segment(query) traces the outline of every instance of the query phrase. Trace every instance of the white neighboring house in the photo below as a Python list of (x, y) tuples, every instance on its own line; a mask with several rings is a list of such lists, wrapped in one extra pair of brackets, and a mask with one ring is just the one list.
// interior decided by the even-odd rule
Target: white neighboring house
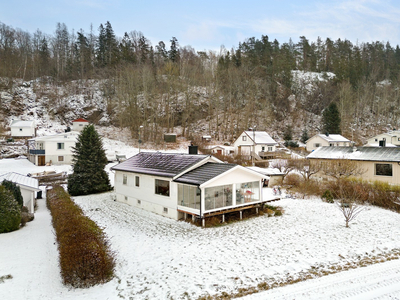
[(33, 120), (31, 121), (13, 120), (10, 125), (11, 133), (11, 137), (18, 137), (23, 138), (21, 137), (30, 138), (35, 137), (36, 133), (35, 123)]
[(312, 137), (306, 141), (306, 150), (310, 152), (315, 150), (320, 147), (330, 146), (333, 147), (341, 146), (342, 147), (350, 147), (352, 144), (352, 142), (346, 138), (339, 134), (317, 134)]
[(267, 132), (263, 131), (244, 131), (236, 140), (233, 145), (235, 148), (235, 153), (239, 155), (247, 156), (251, 156), (254, 149), (255, 154), (255, 158), (259, 159), (271, 157), (271, 152), (276, 152), (276, 146), (279, 144), (274, 140), (271, 137)]
[(72, 123), (72, 131), (74, 131), (81, 132), (85, 126), (89, 125), (90, 124), (89, 121), (86, 120), (82, 118), (78, 118), (80, 119), (73, 120)]
[(212, 155), (222, 155), (226, 156), (235, 154), (235, 147), (231, 146), (217, 145), (211, 145), (205, 148), (208, 149)]
[(27, 207), (30, 213), (34, 213), (34, 207), (36, 196), (36, 192), (40, 191), (39, 187), (39, 183), (37, 179), (33, 178), (27, 176), (12, 172), (0, 175), (0, 183), (6, 180), (16, 183), (20, 188), (23, 199), (23, 205)]
[(62, 164), (72, 164), (72, 147), (76, 145), (77, 138), (80, 133), (75, 131), (70, 131), (72, 132), (68, 132), (49, 136), (43, 136), (28, 140), (28, 159), (34, 164), (39, 166), (43, 166), (47, 164), (61, 165)]
[(383, 133), (368, 139), (367, 142), (368, 143), (364, 146), (371, 147), (399, 147), (400, 145), (400, 130), (394, 130), (386, 133)]
[(114, 187), (117, 201), (150, 211), (176, 220), (185, 218), (190, 215), (194, 218), (203, 218), (203, 226), (205, 218), (212, 215), (221, 215), (230, 211), (251, 208), (268, 201), (262, 198), (262, 190), (261, 181), (266, 177), (262, 174), (238, 165), (223, 163), (216, 158), (209, 155), (181, 154), (142, 152), (111, 168), (115, 173), (115, 180)]

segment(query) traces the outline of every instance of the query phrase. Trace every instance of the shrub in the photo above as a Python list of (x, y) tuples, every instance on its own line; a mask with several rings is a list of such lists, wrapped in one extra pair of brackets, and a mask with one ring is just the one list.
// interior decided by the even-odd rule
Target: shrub
[(334, 199), (332, 193), (328, 190), (326, 190), (321, 197), (324, 200), (329, 203), (334, 203)]
[(301, 185), (299, 184), (303, 181), (302, 176), (298, 175), (300, 174), (291, 173), (286, 176), (285, 175), (284, 181), (284, 185), (291, 186), (295, 187)]
[(14, 231), (18, 229), (21, 222), (21, 209), (18, 203), (14, 198), (13, 194), (3, 186), (0, 186), (0, 233), (4, 233)]
[(61, 274), (65, 284), (75, 287), (87, 287), (106, 282), (112, 278), (114, 271), (115, 262), (113, 253), (110, 249), (105, 235), (95, 222), (85, 216), (82, 211), (71, 199), (65, 190), (61, 186), (57, 186), (47, 192), (47, 205), (51, 212), (53, 226), (55, 230), (59, 249)]
[(23, 199), (20, 188), (16, 183), (7, 180), (3, 180), (2, 185), (8, 190), (13, 193), (13, 195), (15, 199), (22, 209), (23, 203)]

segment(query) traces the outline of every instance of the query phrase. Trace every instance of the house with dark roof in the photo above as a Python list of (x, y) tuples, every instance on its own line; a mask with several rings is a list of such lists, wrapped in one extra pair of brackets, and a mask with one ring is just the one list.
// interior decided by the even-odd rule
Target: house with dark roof
[(345, 159), (353, 161), (356, 161), (364, 172), (364, 173), (358, 177), (367, 181), (381, 181), (398, 185), (400, 184), (400, 148), (396, 147), (320, 147), (307, 156), (307, 158), (316, 161), (326, 161), (338, 159)]
[(114, 187), (116, 195), (116, 201), (129, 204), (176, 220), (186, 218), (189, 214), (194, 218), (204, 219), (209, 216), (223, 214), (235, 210), (242, 210), (257, 206), (266, 201), (262, 195), (262, 180), (266, 175), (238, 165), (224, 163), (211, 155), (185, 154), (177, 154), (154, 152), (142, 152), (111, 168), (115, 173), (115, 180)]

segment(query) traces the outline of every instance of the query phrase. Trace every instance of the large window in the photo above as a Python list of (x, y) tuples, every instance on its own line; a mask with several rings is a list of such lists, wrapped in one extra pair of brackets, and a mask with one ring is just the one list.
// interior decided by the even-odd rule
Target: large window
[(59, 150), (64, 149), (64, 143), (57, 143), (57, 149)]
[(377, 164), (379, 163), (375, 164), (375, 175), (380, 176), (393, 176), (392, 164)]
[(259, 201), (260, 182), (256, 181), (252, 182), (241, 183), (240, 185), (237, 185), (236, 194), (236, 202), (237, 204), (241, 204), (250, 202)]
[(155, 180), (155, 193), (159, 195), (168, 196), (169, 196), (169, 193), (170, 185), (169, 181), (162, 180), (156, 179)]
[(184, 206), (196, 209), (200, 209), (201, 195), (201, 191), (198, 187), (186, 185), (178, 184), (178, 205)]
[(123, 174), (123, 184), (126, 185), (127, 183), (127, 175), (125, 174)]
[(135, 176), (135, 186), (138, 187), (140, 186), (140, 180), (139, 176)]
[(224, 207), (233, 205), (232, 204), (232, 185), (223, 185), (225, 186), (220, 186), (208, 188), (205, 189), (205, 209), (208, 210)]

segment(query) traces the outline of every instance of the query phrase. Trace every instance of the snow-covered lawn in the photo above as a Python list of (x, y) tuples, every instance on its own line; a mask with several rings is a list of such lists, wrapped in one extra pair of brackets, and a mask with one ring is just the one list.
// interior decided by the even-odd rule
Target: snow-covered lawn
[[(10, 275), (11, 279), (0, 280), (0, 295), (6, 295), (10, 299), (193, 299), (206, 294), (214, 295), (222, 292), (235, 293), (240, 288), (256, 287), (258, 283), (285, 280), (290, 276), (295, 279), (311, 269), (324, 270), (333, 265), (341, 266), (358, 261), (362, 258), (378, 256), (400, 248), (400, 214), (373, 207), (367, 207), (347, 229), (341, 212), (333, 205), (316, 200), (285, 199), (272, 203), (284, 207), (285, 213), (280, 217), (263, 216), (216, 228), (200, 228), (184, 222), (176, 221), (113, 201), (113, 192), (101, 194), (73, 198), (88, 216), (105, 229), (116, 255), (116, 276), (111, 282), (88, 289), (70, 289), (62, 285), (57, 263), (58, 253), (49, 213), (43, 200), (38, 200), (39, 208), (35, 215), (35, 220), (19, 231), (0, 235), (0, 277)], [(4, 173), (6, 160), (0, 160), (0, 173)], [(35, 170), (27, 170), (28, 165), (19, 168), (22, 174)], [(370, 267), (352, 271), (366, 272)], [(18, 163), (13, 163), (16, 171)]]

